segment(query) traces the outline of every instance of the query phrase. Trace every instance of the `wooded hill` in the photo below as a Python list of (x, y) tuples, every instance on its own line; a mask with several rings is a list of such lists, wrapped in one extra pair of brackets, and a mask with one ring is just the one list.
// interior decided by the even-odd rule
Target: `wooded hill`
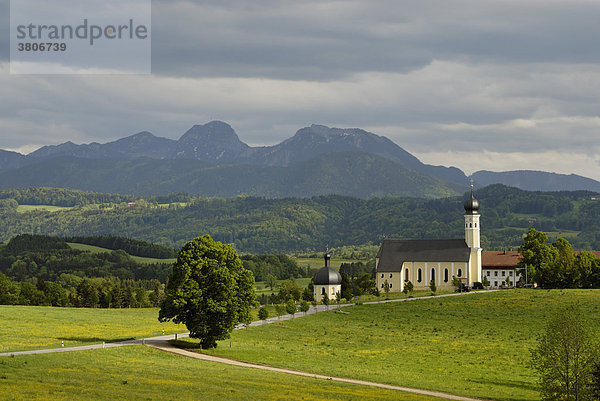
[[(229, 199), (196, 197), (179, 194), (158, 198), (91, 194), (79, 191), (34, 188), (30, 189), (0, 191), (0, 240), (5, 241), (18, 234), (30, 233), (60, 236), (95, 236), (109, 234), (153, 242), (177, 248), (196, 236), (208, 233), (216, 240), (234, 244), (238, 251), (256, 253), (280, 253), (309, 250), (321, 250), (327, 245), (334, 247), (345, 245), (379, 244), (383, 237), (412, 238), (459, 238), (464, 236), (462, 204), (467, 195), (431, 200), (412, 198), (385, 198), (361, 199), (339, 196), (323, 196), (306, 199), (269, 199), (241, 196)], [(600, 249), (600, 201), (594, 200), (599, 194), (584, 191), (568, 192), (530, 192), (499, 185), (493, 185), (476, 191), (476, 197), (480, 200), (482, 217), (482, 245), (484, 249), (517, 248), (529, 227), (544, 231), (552, 238), (563, 235), (578, 250)], [(34, 198), (39, 205), (53, 205), (58, 197), (72, 206), (61, 211), (37, 210), (22, 212), (19, 205)]]

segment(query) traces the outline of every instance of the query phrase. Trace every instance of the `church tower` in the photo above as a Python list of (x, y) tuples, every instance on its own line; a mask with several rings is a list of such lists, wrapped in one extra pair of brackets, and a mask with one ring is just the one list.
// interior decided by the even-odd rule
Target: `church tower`
[(471, 183), (471, 193), (470, 198), (466, 200), (464, 204), (465, 214), (465, 241), (470, 250), (470, 255), (467, 281), (469, 286), (472, 286), (474, 282), (481, 282), (482, 278), (482, 272), (481, 261), (482, 249), (480, 246), (480, 215), (478, 211), (479, 207), (479, 203), (477, 199), (475, 199), (473, 191), (473, 183)]

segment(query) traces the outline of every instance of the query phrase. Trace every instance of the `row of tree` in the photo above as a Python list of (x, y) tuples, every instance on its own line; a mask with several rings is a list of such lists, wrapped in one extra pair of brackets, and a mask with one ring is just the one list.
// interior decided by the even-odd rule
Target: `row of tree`
[(525, 237), (522, 246), (518, 249), (522, 256), (520, 264), (521, 269), (527, 269), (527, 274), (529, 281), (533, 281), (545, 288), (600, 288), (600, 259), (594, 253), (585, 251), (575, 252), (569, 242), (563, 238), (559, 238), (552, 243), (548, 243), (548, 236), (544, 233), (531, 228)]
[(68, 307), (92, 307), (113, 308), (136, 307), (157, 307), (164, 297), (164, 285), (157, 280), (121, 280), (117, 277), (95, 278), (90, 279), (68, 274), (63, 274), (58, 281), (54, 282), (41, 279), (33, 280), (15, 281), (0, 272), (0, 304), (7, 305), (57, 306)]

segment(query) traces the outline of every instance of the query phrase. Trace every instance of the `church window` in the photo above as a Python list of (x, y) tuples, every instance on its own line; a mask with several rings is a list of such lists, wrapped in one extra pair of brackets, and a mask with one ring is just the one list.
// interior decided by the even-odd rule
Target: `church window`
[(444, 282), (448, 282), (448, 272), (449, 274), (447, 267), (444, 271)]
[(405, 281), (408, 281), (409, 279), (409, 269), (405, 269)]
[(321, 289), (321, 294), (324, 295), (325, 293), (325, 289), (323, 286)]
[(422, 281), (422, 270), (419, 268), (417, 272), (417, 281), (420, 282)]
[(469, 228), (472, 228), (472, 223), (469, 223)]
[(459, 268), (457, 274), (458, 277), (461, 277), (462, 275), (462, 269)]
[(381, 287), (382, 288), (384, 288), (384, 284), (382, 282)]
[(393, 276), (392, 272), (391, 274), (390, 272), (389, 278), (391, 279)]
[(477, 223), (474, 223), (474, 227), (476, 228), (477, 227)]
[(392, 283), (389, 283), (389, 287), (391, 290), (392, 286)]
[(382, 272), (381, 277), (382, 278), (384, 278), (384, 274)]
[(435, 280), (435, 269), (432, 268), (431, 271), (431, 280)]

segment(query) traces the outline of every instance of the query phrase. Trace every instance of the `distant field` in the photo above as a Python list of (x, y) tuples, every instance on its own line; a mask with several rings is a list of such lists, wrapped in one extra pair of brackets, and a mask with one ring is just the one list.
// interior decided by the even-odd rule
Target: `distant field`
[[(91, 245), (77, 243), (73, 243), (69, 242), (68, 244), (71, 248), (89, 252), (96, 253), (111, 252), (112, 250), (105, 248), (100, 247)], [(177, 258), (161, 259), (151, 258), (135, 256), (134, 255), (130, 255), (131, 258), (140, 263), (168, 263), (170, 264), (175, 262)]]
[[(278, 294), (279, 289), (279, 284), (285, 280), (277, 280), (277, 284), (272, 291), (265, 281), (260, 281), (255, 283), (255, 290), (258, 297), (263, 294), (268, 295), (272, 293)], [(303, 289), (307, 287), (310, 282), (311, 278), (298, 278), (293, 280)]]
[(2, 390), (0, 398), (18, 400), (46, 399), (51, 400), (265, 400), (360, 400), (434, 401), (440, 398), (419, 396), (388, 390), (340, 383), (324, 380), (299, 377), (283, 374), (206, 362), (178, 356), (141, 346), (125, 347), (53, 354), (29, 355), (0, 358), (0, 386)]
[(73, 207), (67, 207), (48, 205), (18, 205), (17, 210), (17, 212), (22, 213), (38, 210), (42, 210), (51, 212), (55, 212), (60, 211), (73, 209)]
[(579, 302), (596, 330), (600, 334), (600, 290), (508, 290), (491, 293), (482, 293), (439, 299), (427, 299), (408, 302), (355, 306), (341, 309), (348, 313), (327, 312), (266, 326), (251, 328), (234, 332), (232, 338), (210, 353), (242, 360), (315, 372), (448, 392), (456, 394), (506, 401), (539, 399), (533, 372), (528, 367), (530, 351), (552, 310), (558, 305)]
[(65, 346), (72, 346), (162, 335), (162, 329), (167, 334), (187, 332), (186, 326), (169, 323), (161, 323), (157, 320), (158, 314), (158, 308), (106, 309), (17, 306), (11, 306), (1, 305), (0, 310), (0, 352), (60, 347), (63, 340)]

